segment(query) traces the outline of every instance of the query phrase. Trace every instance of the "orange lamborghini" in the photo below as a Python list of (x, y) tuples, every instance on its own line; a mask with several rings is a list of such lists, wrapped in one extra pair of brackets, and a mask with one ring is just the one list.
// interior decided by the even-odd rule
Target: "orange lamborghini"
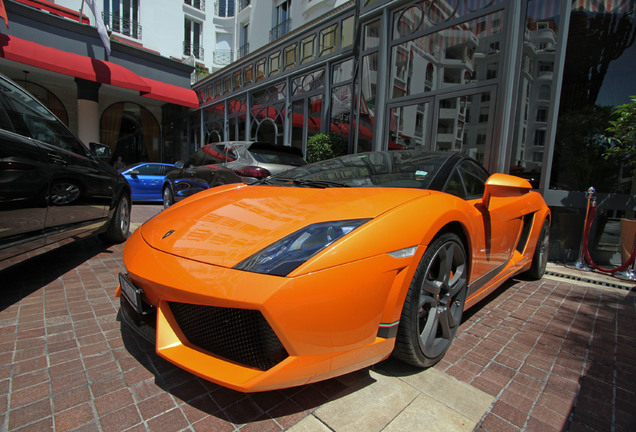
[(322, 380), (369, 366), (391, 355), (423, 368), (438, 363), (450, 346), (465, 311), (512, 276), (524, 272), (531, 278), (541, 278), (546, 269), (550, 212), (542, 198), (525, 179), (502, 174), (490, 175), (474, 161), (455, 153), (405, 150), (349, 155), (300, 167), (250, 185), (239, 183), (209, 189), (172, 206), (141, 226), (128, 240), (124, 250), (126, 273), (120, 275), (121, 313), (127, 323), (155, 341), (158, 354), (178, 366), (215, 383), (244, 392), (283, 388)]

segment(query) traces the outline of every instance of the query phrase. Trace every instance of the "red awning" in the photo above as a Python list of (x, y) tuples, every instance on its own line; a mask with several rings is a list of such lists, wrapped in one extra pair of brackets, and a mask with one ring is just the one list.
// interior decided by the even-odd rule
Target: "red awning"
[(11, 36), (2, 34), (0, 38), (0, 56), (15, 61), (59, 73), (88, 80), (139, 91), (150, 91), (152, 87), (139, 76), (125, 67), (103, 60), (98, 60), (88, 57), (68, 52)]
[(142, 78), (150, 85), (151, 88), (149, 92), (141, 92), (142, 96), (162, 101), (193, 108), (199, 108), (199, 102), (197, 94), (194, 90), (181, 87), (146, 78)]
[(5, 34), (0, 34), (0, 57), (62, 74), (97, 82), (138, 91), (143, 96), (162, 101), (194, 108), (199, 108), (199, 102), (196, 94), (193, 90), (142, 77), (122, 66), (105, 60), (99, 60), (53, 48)]

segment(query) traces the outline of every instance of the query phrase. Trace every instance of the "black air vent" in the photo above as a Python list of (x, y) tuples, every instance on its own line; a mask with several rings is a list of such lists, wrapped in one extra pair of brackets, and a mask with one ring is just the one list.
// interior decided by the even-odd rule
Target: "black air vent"
[(181, 330), (191, 344), (215, 355), (243, 365), (262, 370), (267, 370), (284, 360), (289, 355), (267, 321), (259, 311), (253, 310), (218, 307), (170, 302), (170, 308)]
[(523, 253), (529, 238), (530, 233), (533, 223), (534, 213), (524, 215), (523, 220), (523, 224), (521, 233), (519, 241), (516, 249), (519, 253)]

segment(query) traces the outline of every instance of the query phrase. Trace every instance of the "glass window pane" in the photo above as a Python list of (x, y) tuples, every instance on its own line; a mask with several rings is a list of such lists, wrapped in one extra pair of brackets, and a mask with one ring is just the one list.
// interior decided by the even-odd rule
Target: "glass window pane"
[(302, 40), (301, 45), (301, 64), (311, 61), (315, 58), (315, 52), (316, 46), (315, 48), (316, 35), (311, 36), (306, 38)]
[(337, 24), (333, 25), (320, 31), (320, 43), (319, 56), (323, 56), (335, 51), (337, 47)]
[(281, 66), (280, 57), (281, 56), (280, 52), (277, 52), (269, 56), (269, 72), (268, 76), (270, 76), (274, 75), (279, 72)]
[[(459, 96), (440, 100), (438, 106), (438, 116), (437, 133), (435, 137), (435, 149), (440, 150), (461, 152), (483, 164), (485, 160), (485, 155), (489, 150), (488, 132), (491, 128), (492, 120), (489, 115), (491, 107), (490, 92), (484, 92), (475, 94)], [(480, 113), (476, 115), (470, 113)]]
[(365, 50), (379, 47), (380, 37), (380, 20), (377, 20), (368, 24), (364, 28), (364, 35), (363, 46)]
[(284, 66), (283, 70), (287, 70), (292, 68), (296, 66), (297, 58), (297, 44), (295, 43), (284, 49)]
[(422, 36), (392, 47), (391, 66), (392, 97), (397, 98), (455, 86), (459, 86), (477, 81), (497, 79), (499, 64), (499, 52), (491, 50), (491, 42), (501, 38), (503, 12), (498, 12), (464, 23), (430, 35)]
[(354, 31), (355, 17), (351, 17), (347, 18), (342, 21), (341, 44), (341, 48), (345, 48), (350, 46), (353, 44), (354, 36)]
[(332, 84), (336, 84), (353, 79), (353, 59), (350, 59), (343, 62), (334, 65), (332, 73)]
[(423, 149), (427, 148), (428, 129), (429, 103), (424, 102), (390, 109), (388, 150), (414, 149), (419, 148)]

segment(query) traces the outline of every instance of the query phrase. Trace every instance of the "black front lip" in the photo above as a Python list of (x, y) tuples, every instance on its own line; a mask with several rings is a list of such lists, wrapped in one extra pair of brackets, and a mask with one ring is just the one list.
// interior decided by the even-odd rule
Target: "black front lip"
[(145, 315), (141, 315), (136, 312), (132, 306), (123, 296), (120, 299), (120, 310), (122, 321), (126, 323), (129, 327), (145, 339), (153, 344), (156, 344), (156, 311), (154, 311)]

